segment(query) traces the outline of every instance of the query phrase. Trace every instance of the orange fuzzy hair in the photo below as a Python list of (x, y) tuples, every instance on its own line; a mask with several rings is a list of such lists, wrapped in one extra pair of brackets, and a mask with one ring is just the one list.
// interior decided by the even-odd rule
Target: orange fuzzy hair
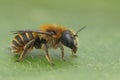
[(63, 31), (67, 29), (63, 26), (55, 24), (43, 24), (45, 25), (41, 25), (40, 30), (42, 31), (49, 32), (50, 31), (54, 31), (56, 34), (52, 36), (53, 38), (58, 39), (60, 38)]

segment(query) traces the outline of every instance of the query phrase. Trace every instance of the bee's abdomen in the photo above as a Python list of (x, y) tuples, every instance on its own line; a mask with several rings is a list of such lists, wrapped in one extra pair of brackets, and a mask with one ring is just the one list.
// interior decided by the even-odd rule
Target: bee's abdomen
[(26, 33), (17, 34), (12, 41), (12, 43), (11, 47), (14, 53), (15, 52), (21, 52), (22, 49), (23, 51), (24, 46), (31, 40), (35, 38), (36, 38), (36, 34), (31, 32), (24, 32)]

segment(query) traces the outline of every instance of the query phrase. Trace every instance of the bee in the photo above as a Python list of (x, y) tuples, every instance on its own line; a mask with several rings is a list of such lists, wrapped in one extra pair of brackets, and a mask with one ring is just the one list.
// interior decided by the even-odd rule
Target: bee
[(42, 25), (41, 25), (39, 30), (19, 30), (14, 32), (14, 34), (16, 34), (13, 39), (12, 42), (11, 46), (11, 50), (13, 53), (17, 53), (21, 55), (20, 56), (18, 60), (15, 61), (22, 61), (24, 59), (25, 55), (28, 51), (33, 49), (34, 48), (38, 49), (42, 49), (46, 52), (45, 53), (46, 58), (51, 65), (55, 65), (54, 64), (52, 61), (48, 51), (48, 48), (52, 48), (55, 49), (60, 48), (61, 50), (61, 57), (64, 61), (64, 46), (65, 46), (71, 49), (72, 53), (73, 56), (77, 51), (78, 49), (78, 45), (77, 36), (80, 31), (86, 27), (85, 25), (84, 27), (80, 29), (75, 33), (71, 30), (63, 26), (55, 24), (44, 24)]

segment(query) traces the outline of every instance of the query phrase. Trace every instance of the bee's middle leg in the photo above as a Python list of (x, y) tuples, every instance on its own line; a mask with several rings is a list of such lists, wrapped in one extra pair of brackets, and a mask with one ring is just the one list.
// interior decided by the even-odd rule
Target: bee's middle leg
[(54, 66), (54, 64), (51, 60), (51, 58), (48, 53), (48, 48), (46, 44), (42, 44), (42, 49), (44, 49), (46, 53), (46, 55), (45, 53), (46, 58), (51, 65)]

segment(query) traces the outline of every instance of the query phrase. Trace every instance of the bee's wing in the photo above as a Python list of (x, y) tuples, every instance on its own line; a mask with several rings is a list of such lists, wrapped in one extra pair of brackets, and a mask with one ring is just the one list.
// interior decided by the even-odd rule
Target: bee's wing
[[(28, 32), (27, 30), (17, 30), (17, 31), (11, 31), (13, 34), (18, 34), (18, 33), (25, 33), (25, 32)], [(30, 31), (29, 31), (30, 32)]]
[(53, 35), (53, 32), (45, 32), (38, 30), (20, 30), (16, 31), (12, 31), (13, 34), (17, 34), (20, 33), (21, 34), (27, 32), (34, 32), (40, 34), (42, 34)]

